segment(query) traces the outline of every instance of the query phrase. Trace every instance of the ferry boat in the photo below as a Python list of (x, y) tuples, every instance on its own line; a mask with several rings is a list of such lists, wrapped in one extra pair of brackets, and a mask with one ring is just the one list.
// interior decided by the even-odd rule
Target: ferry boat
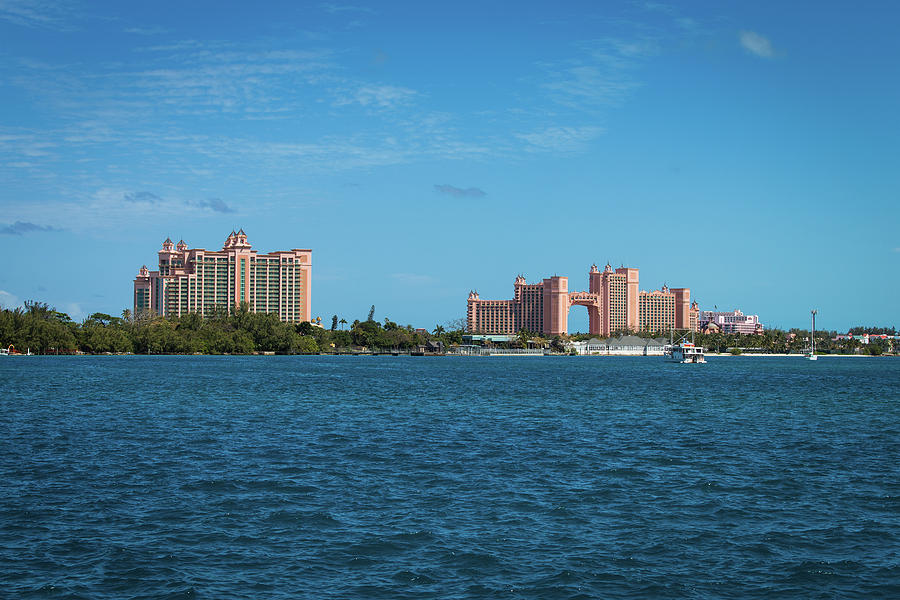
[(682, 364), (695, 363), (706, 363), (703, 347), (697, 346), (691, 342), (680, 342), (680, 343), (666, 347), (665, 356), (671, 360)]
[(665, 347), (664, 354), (667, 359), (675, 362), (684, 364), (695, 363), (706, 363), (703, 346), (696, 346), (692, 341), (688, 341), (684, 335), (678, 343), (671, 343)]

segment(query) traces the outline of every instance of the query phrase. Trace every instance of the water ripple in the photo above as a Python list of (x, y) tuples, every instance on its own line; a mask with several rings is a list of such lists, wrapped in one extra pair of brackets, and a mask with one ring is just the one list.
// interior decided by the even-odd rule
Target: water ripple
[(0, 499), (0, 590), (16, 598), (560, 598), (900, 598), (900, 395), (900, 360), (879, 360), (713, 359), (703, 369), (683, 368), (643, 358), (598, 360), (538, 358), (420, 360), (394, 357), (38, 357), (0, 363), (0, 479), (5, 487)]

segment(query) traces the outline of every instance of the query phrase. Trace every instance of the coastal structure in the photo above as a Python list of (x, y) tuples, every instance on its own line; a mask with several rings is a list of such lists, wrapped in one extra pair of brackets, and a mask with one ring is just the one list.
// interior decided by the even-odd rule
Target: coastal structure
[(567, 347), (575, 350), (578, 355), (639, 356), (663, 356), (669, 342), (666, 338), (652, 339), (646, 339), (631, 335), (626, 335), (616, 338), (604, 339), (592, 338), (588, 340), (568, 343)]
[(729, 312), (715, 311), (700, 311), (699, 316), (699, 329), (708, 332), (734, 333), (751, 334), (757, 333), (761, 335), (764, 331), (764, 325), (760, 323), (758, 315), (745, 315), (738, 309)]
[(260, 254), (250, 246), (246, 233), (242, 230), (230, 232), (221, 251), (210, 251), (200, 248), (191, 248), (182, 240), (175, 244), (167, 237), (158, 253), (158, 270), (151, 271), (144, 264), (134, 281), (134, 314), (151, 313), (165, 316), (195, 313), (207, 316), (214, 311), (233, 311), (235, 306), (246, 303), (251, 312), (274, 313), (283, 321), (292, 322), (311, 321), (311, 249), (296, 249)]
[(602, 272), (595, 263), (590, 269), (588, 291), (568, 291), (568, 277), (554, 276), (537, 283), (529, 283), (519, 274), (514, 283), (514, 297), (510, 300), (482, 300), (476, 291), (469, 292), (467, 309), (467, 328), (470, 333), (487, 334), (512, 334), (523, 329), (546, 335), (559, 335), (567, 333), (568, 313), (572, 306), (584, 306), (589, 312), (589, 332), (594, 335), (608, 336), (614, 331), (666, 331), (673, 328), (697, 330), (699, 308), (696, 302), (690, 303), (690, 288), (670, 288), (648, 292), (639, 290), (639, 269), (622, 267), (614, 269), (608, 263)]

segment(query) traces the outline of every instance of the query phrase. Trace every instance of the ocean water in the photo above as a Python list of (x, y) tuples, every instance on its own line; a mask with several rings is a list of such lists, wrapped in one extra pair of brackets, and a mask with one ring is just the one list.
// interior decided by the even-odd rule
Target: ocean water
[(0, 598), (313, 598), (317, 599), (440, 598), (568, 599), (583, 598), (900, 598), (900, 359), (712, 357), (707, 365), (674, 365), (655, 358), (171, 357), (123, 357), (41, 357), (0, 359)]

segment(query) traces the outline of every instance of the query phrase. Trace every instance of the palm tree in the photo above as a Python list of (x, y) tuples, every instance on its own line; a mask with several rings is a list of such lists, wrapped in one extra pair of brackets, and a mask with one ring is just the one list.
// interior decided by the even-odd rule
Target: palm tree
[(444, 333), (445, 329), (441, 325), (438, 325), (434, 328), (433, 333), (434, 335), (438, 336), (443, 333)]
[(343, 327), (347, 322), (345, 319), (341, 318), (339, 322), (341, 325), (341, 326), (342, 331), (344, 327)]

